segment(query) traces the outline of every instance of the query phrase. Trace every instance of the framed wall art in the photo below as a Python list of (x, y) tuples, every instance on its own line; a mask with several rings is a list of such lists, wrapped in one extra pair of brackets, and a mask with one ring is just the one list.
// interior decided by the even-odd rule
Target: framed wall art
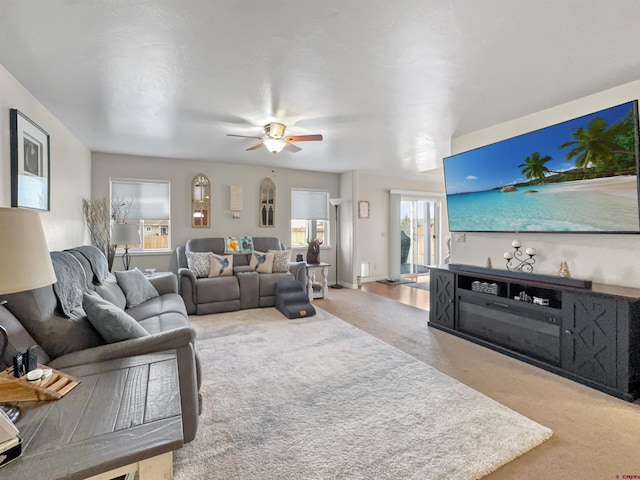
[(48, 133), (16, 109), (10, 109), (10, 116), (11, 178), (11, 207), (23, 207), (49, 211), (50, 207), (50, 139)]
[(358, 201), (358, 218), (365, 219), (371, 218), (370, 217), (370, 202), (368, 201)]

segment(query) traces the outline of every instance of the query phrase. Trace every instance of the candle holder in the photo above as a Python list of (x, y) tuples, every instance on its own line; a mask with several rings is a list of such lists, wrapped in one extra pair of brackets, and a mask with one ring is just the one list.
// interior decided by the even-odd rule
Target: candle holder
[(533, 248), (527, 248), (523, 251), (521, 250), (522, 246), (519, 240), (515, 240), (512, 242), (513, 252), (505, 252), (503, 255), (506, 261), (506, 266), (509, 271), (520, 271), (532, 273), (534, 269), (536, 250)]

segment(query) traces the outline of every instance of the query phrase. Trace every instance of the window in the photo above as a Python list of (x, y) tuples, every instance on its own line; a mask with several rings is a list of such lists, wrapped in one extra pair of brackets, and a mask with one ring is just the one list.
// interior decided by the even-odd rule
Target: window
[(171, 251), (170, 230), (170, 182), (162, 181), (125, 179), (111, 179), (111, 195), (112, 221), (119, 223), (138, 223), (142, 233), (142, 242), (136, 245), (129, 245), (129, 250), (135, 252), (162, 252)]
[(322, 245), (329, 245), (330, 243), (328, 198), (329, 200), (329, 192), (313, 190), (292, 189), (291, 196), (291, 247), (307, 247), (307, 241), (316, 238), (322, 242)]

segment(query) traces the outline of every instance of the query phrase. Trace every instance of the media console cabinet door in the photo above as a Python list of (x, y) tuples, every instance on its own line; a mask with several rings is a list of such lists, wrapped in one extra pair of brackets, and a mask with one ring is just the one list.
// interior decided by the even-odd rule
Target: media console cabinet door
[(577, 294), (565, 292), (563, 296), (563, 314), (561, 335), (562, 363), (562, 368), (581, 377), (618, 389), (617, 380), (617, 300), (586, 294)]
[(430, 288), (430, 321), (437, 324), (453, 330), (455, 327), (455, 274), (435, 269), (432, 269), (430, 276), (431, 287)]

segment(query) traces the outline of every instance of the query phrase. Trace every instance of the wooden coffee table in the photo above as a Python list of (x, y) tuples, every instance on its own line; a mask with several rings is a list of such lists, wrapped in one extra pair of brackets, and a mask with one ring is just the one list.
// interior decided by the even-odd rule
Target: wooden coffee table
[(183, 437), (176, 355), (171, 351), (70, 368), (63, 371), (80, 379), (80, 384), (59, 400), (19, 403), (23, 414), (16, 424), (23, 439), (23, 456), (0, 469), (0, 478), (16, 479), (79, 480), (84, 479), (105, 480), (137, 471), (139, 480), (168, 480), (173, 478), (172, 452), (183, 446)]

